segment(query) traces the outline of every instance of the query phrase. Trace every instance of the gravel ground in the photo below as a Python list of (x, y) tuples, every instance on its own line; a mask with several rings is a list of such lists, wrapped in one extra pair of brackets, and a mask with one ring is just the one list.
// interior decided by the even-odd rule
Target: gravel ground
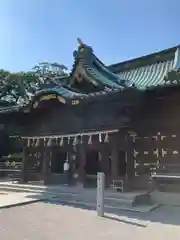
[(180, 208), (171, 207), (163, 207), (151, 213), (146, 214), (121, 212), (114, 214), (108, 214), (108, 216), (104, 218), (97, 217), (95, 212), (88, 210), (49, 203), (38, 203), (6, 209), (0, 211), (0, 239), (5, 240), (47, 240), (51, 239), (56, 240), (56, 239), (69, 240), (107, 240), (117, 240), (124, 239), (153, 240), (170, 239), (172, 240), (179, 239), (180, 231)]

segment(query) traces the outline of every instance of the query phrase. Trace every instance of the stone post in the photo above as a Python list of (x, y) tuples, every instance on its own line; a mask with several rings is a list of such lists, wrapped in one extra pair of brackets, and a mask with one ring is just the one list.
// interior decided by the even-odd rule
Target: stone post
[(105, 216), (104, 215), (104, 196), (105, 180), (105, 174), (101, 172), (100, 171), (97, 175), (97, 215), (101, 217)]

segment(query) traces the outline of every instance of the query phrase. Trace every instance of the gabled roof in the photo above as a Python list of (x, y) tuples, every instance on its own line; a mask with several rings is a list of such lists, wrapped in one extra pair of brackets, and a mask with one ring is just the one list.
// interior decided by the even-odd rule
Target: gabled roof
[[(121, 78), (116, 74), (110, 71), (94, 54), (92, 48), (86, 45), (79, 40), (79, 46), (77, 51), (74, 51), (74, 62), (72, 70), (69, 76), (67, 77), (70, 82), (69, 86), (65, 84), (57, 84), (49, 88), (45, 88), (40, 91), (38, 91), (34, 97), (33, 102), (40, 98), (44, 95), (55, 94), (57, 98), (61, 98), (61, 103), (68, 103), (74, 105), (75, 102), (78, 103), (81, 101), (89, 101), (93, 100), (102, 96), (111, 94), (114, 92), (119, 92), (127, 90), (125, 89), (133, 88), (137, 91), (134, 87), (132, 83)], [(83, 77), (83, 81), (87, 81), (92, 83), (93, 85), (102, 87), (98, 91), (94, 92), (85, 93), (73, 88), (73, 81), (80, 77)], [(66, 82), (65, 78), (63, 82)]]
[(72, 82), (81, 75), (86, 80), (90, 82), (96, 86), (103, 86), (104, 88), (115, 89), (122, 89), (133, 86), (131, 82), (122, 78), (108, 69), (95, 55), (92, 48), (89, 46), (85, 44), (79, 39), (79, 45), (78, 50), (73, 52), (74, 58), (74, 64), (71, 72)]
[[(81, 102), (93, 101), (98, 99), (101, 100), (101, 97), (108, 96), (117, 93), (115, 94), (120, 93), (118, 92), (122, 90), (116, 89), (110, 89), (102, 91), (88, 93), (88, 94), (77, 92), (77, 90), (70, 88), (72, 87), (65, 86), (59, 85), (61, 86), (55, 86), (51, 88), (47, 88), (43, 90), (37, 92), (33, 99), (33, 104), (37, 101), (45, 100), (52, 99), (56, 98), (58, 101), (64, 104), (75, 105), (79, 104)], [(47, 95), (47, 99), (46, 97)]]

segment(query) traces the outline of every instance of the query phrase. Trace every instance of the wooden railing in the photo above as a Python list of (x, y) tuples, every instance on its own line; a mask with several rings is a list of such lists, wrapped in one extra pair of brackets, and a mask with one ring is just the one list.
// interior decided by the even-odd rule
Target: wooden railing
[(153, 186), (154, 190), (156, 188), (162, 190), (169, 191), (169, 189), (177, 189), (179, 192), (180, 180), (180, 164), (168, 164), (158, 167), (154, 173), (152, 173), (151, 177), (153, 181)]
[(117, 191), (124, 192), (124, 180), (112, 180), (112, 184), (109, 186), (111, 187)]
[(0, 179), (4, 179), (15, 181), (19, 181), (21, 177), (22, 171), (23, 163), (21, 158), (4, 157), (0, 159)]

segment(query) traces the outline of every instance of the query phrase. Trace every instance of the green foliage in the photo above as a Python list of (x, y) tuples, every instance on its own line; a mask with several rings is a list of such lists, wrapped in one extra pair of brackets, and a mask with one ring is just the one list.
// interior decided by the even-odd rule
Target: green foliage
[(34, 88), (34, 84), (38, 83), (38, 76), (33, 72), (24, 72), (12, 73), (1, 69), (0, 72), (0, 99), (4, 99), (9, 101), (11, 102), (15, 102), (24, 101), (28, 100), (28, 92), (30, 93), (32, 92), (33, 93)]
[(38, 64), (31, 70), (33, 71), (24, 72), (20, 72), (14, 73), (7, 71), (3, 69), (0, 69), (0, 100), (7, 100), (7, 101), (16, 103), (28, 101), (30, 96), (34, 94), (41, 86), (43, 84), (51, 82), (54, 78), (58, 78), (63, 76), (67, 76), (67, 68), (63, 65), (57, 63), (53, 63), (43, 62)]
[(63, 77), (68, 75), (67, 71), (67, 67), (64, 66), (64, 65), (56, 63), (43, 62), (39, 62), (41, 63), (36, 64), (33, 69), (40, 78), (56, 78)]

